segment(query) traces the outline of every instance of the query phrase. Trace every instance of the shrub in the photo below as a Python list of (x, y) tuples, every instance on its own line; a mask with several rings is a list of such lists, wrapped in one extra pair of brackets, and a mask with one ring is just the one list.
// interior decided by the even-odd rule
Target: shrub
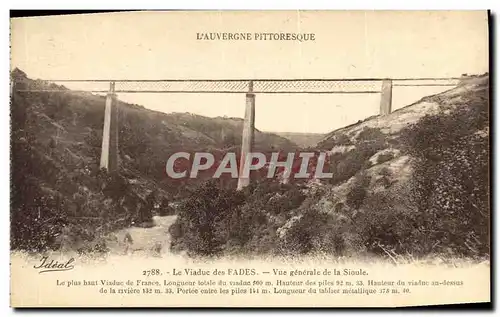
[(230, 235), (230, 222), (232, 213), (242, 204), (243, 200), (242, 194), (233, 190), (220, 189), (215, 181), (208, 181), (201, 186), (186, 200), (179, 207), (179, 213), (176, 223), (170, 230), (172, 237), (173, 245), (180, 245), (192, 253), (207, 256), (212, 256), (220, 254)]
[(365, 173), (360, 173), (355, 177), (353, 186), (349, 192), (346, 197), (346, 201), (347, 205), (353, 209), (357, 210), (362, 205), (365, 198), (367, 194), (367, 190), (369, 186), (371, 177)]
[(386, 138), (386, 136), (384, 133), (383, 134), (379, 128), (365, 127), (364, 127), (362, 131), (358, 134), (357, 139), (358, 142), (367, 142), (365, 141), (372, 142), (385, 142)]
[(361, 207), (362, 212), (356, 214), (355, 221), (355, 228), (367, 249), (371, 253), (384, 255), (384, 248), (392, 250), (397, 253), (402, 253), (406, 254), (406, 252), (417, 253), (421, 251), (421, 246), (426, 243), (421, 239), (425, 236), (416, 232), (419, 227), (417, 224), (418, 214), (415, 207), (411, 201), (411, 192), (409, 188), (405, 187), (401, 187), (396, 189), (380, 192), (372, 193), (365, 198)]
[(356, 174), (369, 166), (369, 158), (379, 151), (384, 148), (384, 144), (376, 142), (364, 142), (359, 144), (356, 148), (344, 154), (332, 157), (332, 164), (331, 162), (333, 177), (330, 182), (335, 185), (348, 180)]
[(278, 245), (278, 249), (281, 254), (288, 254), (295, 255), (299, 254), (318, 253), (340, 255), (346, 252), (348, 244), (344, 236), (350, 226), (348, 222), (348, 218), (340, 214), (332, 214), (320, 212), (316, 207), (313, 199), (308, 198), (301, 207), (297, 210), (296, 214), (301, 215), (290, 227), (286, 232)]

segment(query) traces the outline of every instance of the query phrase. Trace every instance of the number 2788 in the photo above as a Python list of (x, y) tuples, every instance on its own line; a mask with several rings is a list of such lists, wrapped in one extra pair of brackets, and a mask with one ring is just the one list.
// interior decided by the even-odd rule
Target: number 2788
[(159, 269), (151, 269), (149, 270), (144, 270), (142, 274), (145, 276), (155, 276), (162, 275)]

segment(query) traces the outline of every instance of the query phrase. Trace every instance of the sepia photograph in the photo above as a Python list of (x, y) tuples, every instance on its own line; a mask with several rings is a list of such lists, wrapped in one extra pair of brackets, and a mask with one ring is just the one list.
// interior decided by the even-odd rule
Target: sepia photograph
[(10, 217), (11, 307), (394, 307), (474, 303), (490, 303), (490, 113), (489, 12), (483, 11), (296, 11), (147, 11), (68, 14), (11, 18), (10, 113)]

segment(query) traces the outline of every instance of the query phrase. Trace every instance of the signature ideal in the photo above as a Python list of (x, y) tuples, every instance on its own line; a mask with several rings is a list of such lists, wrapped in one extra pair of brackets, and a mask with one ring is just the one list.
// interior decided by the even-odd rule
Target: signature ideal
[(47, 256), (43, 256), (45, 257), (42, 257), (39, 264), (34, 266), (35, 269), (40, 269), (39, 273), (51, 272), (62, 271), (68, 271), (73, 269), (74, 267), (75, 266), (71, 264), (75, 261), (74, 258), (70, 258), (68, 261), (62, 262), (57, 261), (52, 259), (50, 261)]

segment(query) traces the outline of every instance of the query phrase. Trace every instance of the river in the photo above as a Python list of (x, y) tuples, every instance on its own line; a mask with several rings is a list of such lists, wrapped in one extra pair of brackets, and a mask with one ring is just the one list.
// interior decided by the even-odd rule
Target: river
[(170, 242), (171, 238), (168, 229), (176, 221), (176, 215), (171, 216), (154, 216), (153, 218), (154, 226), (149, 228), (135, 227), (124, 228), (108, 235), (106, 244), (109, 249), (111, 254), (124, 254), (127, 247), (125, 240), (126, 233), (129, 233), (132, 238), (132, 242), (129, 246), (128, 253), (134, 255), (138, 254), (145, 255), (151, 255), (155, 253), (152, 249), (156, 245), (161, 245), (161, 249), (158, 255), (162, 256), (170, 254)]

